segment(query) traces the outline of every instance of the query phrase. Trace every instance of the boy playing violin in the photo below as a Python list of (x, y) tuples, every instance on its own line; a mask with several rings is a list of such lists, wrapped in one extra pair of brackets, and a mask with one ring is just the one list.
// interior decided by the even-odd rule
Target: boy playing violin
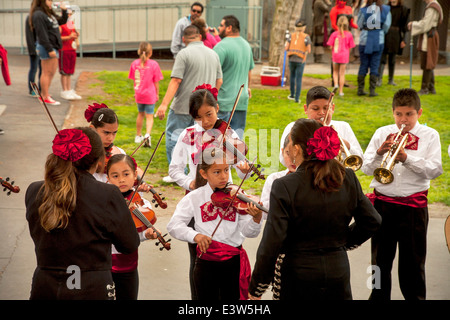
[(401, 292), (406, 300), (421, 300), (426, 298), (425, 271), (426, 246), (428, 218), (427, 195), (431, 180), (442, 174), (441, 146), (438, 132), (430, 127), (420, 124), (418, 120), (423, 113), (419, 96), (414, 89), (401, 89), (394, 94), (392, 107), (395, 124), (385, 126), (376, 130), (365, 152), (362, 170), (366, 175), (373, 175), (375, 170), (379, 167), (386, 153), (390, 152), (400, 128), (403, 128), (402, 135), (409, 133), (404, 148), (400, 149), (396, 157), (396, 163), (392, 170), (393, 181), (389, 183), (382, 183), (373, 178), (370, 187), (374, 189), (374, 194), (367, 195), (373, 202), (375, 207), (382, 217), (382, 226), (372, 239), (372, 263), (380, 268), (381, 275), (380, 288), (372, 288), (371, 300), (389, 300), (391, 296), (391, 271), (397, 245), (399, 246), (399, 258), (398, 271)]

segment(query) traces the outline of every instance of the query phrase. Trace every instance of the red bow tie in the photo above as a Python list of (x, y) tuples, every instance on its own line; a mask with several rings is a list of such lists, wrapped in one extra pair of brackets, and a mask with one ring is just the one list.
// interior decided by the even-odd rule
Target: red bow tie
[(201, 211), (202, 221), (205, 222), (211, 221), (215, 220), (218, 216), (223, 217), (224, 220), (233, 221), (237, 220), (236, 219), (236, 210), (234, 207), (230, 207), (225, 215), (225, 209), (223, 209), (219, 207), (212, 204), (210, 200), (200, 207)]
[[(408, 132), (408, 140), (405, 146), (405, 149), (416, 150), (418, 149), (418, 145), (419, 141), (420, 138), (411, 133)], [(388, 136), (388, 139), (394, 139), (395, 137), (398, 133), (393, 133)], [(399, 142), (403, 136), (402, 134), (399, 138)]]

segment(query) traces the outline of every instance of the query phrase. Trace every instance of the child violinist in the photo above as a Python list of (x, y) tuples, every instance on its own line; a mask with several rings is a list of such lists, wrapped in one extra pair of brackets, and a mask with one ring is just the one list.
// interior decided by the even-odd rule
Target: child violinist
[[(136, 300), (138, 295), (139, 280), (137, 267), (138, 263), (138, 252), (137, 248), (132, 254), (120, 254), (113, 245), (112, 250), (112, 274), (115, 285), (116, 295), (116, 300)], [(134, 200), (136, 196), (140, 198), (140, 193), (134, 193), (134, 187), (137, 177), (137, 166), (135, 160), (130, 156), (123, 154), (116, 154), (109, 159), (106, 170), (109, 183), (117, 186), (120, 190), (127, 204), (130, 202), (132, 196), (135, 195)], [(143, 230), (145, 227), (137, 229), (141, 241), (149, 239), (156, 239), (156, 233), (150, 228)], [(148, 213), (147, 217), (150, 221), (155, 214), (151, 209), (151, 205), (148, 200), (141, 198), (145, 202), (143, 206), (138, 208), (143, 214)]]
[[(241, 214), (233, 205), (227, 210), (213, 204), (211, 197), (216, 189), (222, 189), (228, 185), (230, 166), (227, 162), (225, 154), (221, 148), (207, 147), (199, 153), (202, 160), (197, 167), (197, 180), (198, 188), (190, 192), (179, 202), (169, 223), (167, 229), (171, 235), (179, 240), (197, 244), (197, 255), (193, 273), (193, 280), (197, 300), (230, 300), (247, 299), (248, 277), (251, 273), (247, 255), (241, 245), (247, 236), (251, 238), (257, 237), (261, 229), (262, 211), (252, 204), (246, 209), (246, 214)], [(194, 218), (194, 227), (189, 226), (190, 220)]]
[(373, 193), (368, 195), (382, 218), (381, 228), (372, 238), (372, 265), (377, 265), (380, 269), (380, 287), (372, 289), (371, 300), (391, 300), (391, 271), (398, 243), (399, 257), (398, 270), (400, 287), (405, 300), (422, 300), (426, 298), (425, 267), (427, 244), (427, 227), (429, 218), (428, 213), (427, 195), (431, 180), (441, 175), (443, 171), (439, 133), (431, 127), (418, 123), (423, 111), (418, 93), (413, 89), (399, 89), (394, 95), (392, 105), (393, 116), (395, 124), (384, 126), (376, 130), (364, 154), (364, 162), (361, 169), (366, 175), (374, 175), (374, 171), (379, 168), (386, 153), (390, 152), (396, 136), (401, 130), (401, 135), (409, 134), (405, 146), (399, 150), (396, 159), (398, 163), (390, 170), (394, 178), (390, 183), (381, 183), (376, 179), (372, 180), (370, 187), (374, 189)]
[[(189, 191), (196, 189), (195, 183), (196, 167), (197, 160), (193, 157), (205, 142), (212, 138), (207, 134), (210, 132), (218, 132), (217, 127), (222, 124), (222, 120), (218, 118), (217, 114), (219, 110), (219, 106), (216, 99), (218, 90), (206, 84), (197, 87), (191, 95), (189, 102), (189, 110), (190, 114), (195, 121), (194, 125), (187, 128), (180, 134), (177, 142), (174, 148), (171, 162), (169, 166), (169, 175), (180, 186)], [(240, 161), (235, 167), (240, 178), (243, 178), (250, 168), (247, 162)], [(232, 138), (240, 139), (233, 129), (229, 128), (226, 134)], [(189, 167), (189, 173), (186, 174), (185, 168)], [(229, 179), (231, 183), (231, 171)]]
[[(99, 165), (98, 171), (94, 175), (97, 181), (107, 182), (106, 167), (107, 164), (112, 155), (119, 154), (126, 154), (125, 150), (113, 144), (119, 127), (119, 121), (116, 113), (105, 104), (94, 103), (93, 105), (89, 105), (84, 114), (86, 120), (90, 123), (90, 127), (94, 129), (99, 135), (105, 149), (105, 161), (103, 165)], [(138, 175), (141, 175), (143, 171), (138, 166)]]

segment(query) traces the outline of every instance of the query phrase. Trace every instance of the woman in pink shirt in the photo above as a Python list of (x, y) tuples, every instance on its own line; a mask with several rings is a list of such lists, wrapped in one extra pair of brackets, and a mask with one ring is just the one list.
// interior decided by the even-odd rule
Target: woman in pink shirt
[[(209, 28), (206, 24), (205, 20), (198, 18), (192, 22), (192, 25), (194, 25), (198, 27), (202, 36), (202, 40), (205, 46), (206, 46), (212, 49), (217, 43), (221, 41), (221, 39), (219, 35), (219, 33), (216, 28)], [(213, 34), (210, 33), (213, 32)]]
[(343, 89), (345, 81), (345, 77), (346, 65), (348, 64), (349, 60), (350, 49), (355, 47), (354, 40), (352, 35), (349, 31), (349, 24), (347, 16), (340, 16), (337, 23), (338, 31), (333, 32), (328, 40), (327, 45), (332, 47), (333, 75), (333, 79), (335, 87), (339, 87), (339, 95), (344, 97)]
[[(129, 76), (130, 79), (134, 80), (135, 100), (137, 104), (139, 112), (136, 121), (136, 132), (135, 143), (140, 143), (145, 139), (144, 147), (151, 147), (151, 136), (150, 136), (153, 124), (154, 107), (157, 100), (159, 100), (159, 81), (163, 79), (163, 76), (158, 63), (150, 58), (152, 55), (152, 47), (150, 43), (146, 42), (141, 42), (138, 52), (140, 58), (133, 61), (130, 67)], [(141, 134), (144, 117), (146, 118), (146, 133), (143, 138)]]

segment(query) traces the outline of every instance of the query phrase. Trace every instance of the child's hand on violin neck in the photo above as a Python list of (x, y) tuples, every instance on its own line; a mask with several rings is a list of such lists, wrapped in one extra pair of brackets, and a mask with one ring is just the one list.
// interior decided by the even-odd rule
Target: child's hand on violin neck
[(247, 162), (243, 161), (241, 161), (237, 164), (237, 168), (241, 170), (242, 173), (246, 174), (250, 172), (250, 166)]
[(139, 192), (150, 192), (150, 189), (154, 187), (144, 182), (140, 185), (139, 186), (137, 190)]
[[(253, 218), (253, 219), (256, 223), (260, 223), (262, 216), (262, 210), (261, 210), (254, 205), (253, 203), (249, 203), (248, 207), (246, 210)], [(261, 202), (260, 204), (262, 205)]]
[(197, 234), (194, 238), (194, 240), (198, 245), (199, 248), (202, 253), (206, 253), (207, 250), (212, 241), (212, 239), (208, 236), (201, 234)]
[[(147, 230), (146, 228), (145, 234), (144, 234), (147, 239), (149, 239), (153, 240), (157, 239), (158, 235), (157, 234), (152, 228), (148, 228)], [(156, 230), (160, 233), (160, 232), (157, 228)]]

